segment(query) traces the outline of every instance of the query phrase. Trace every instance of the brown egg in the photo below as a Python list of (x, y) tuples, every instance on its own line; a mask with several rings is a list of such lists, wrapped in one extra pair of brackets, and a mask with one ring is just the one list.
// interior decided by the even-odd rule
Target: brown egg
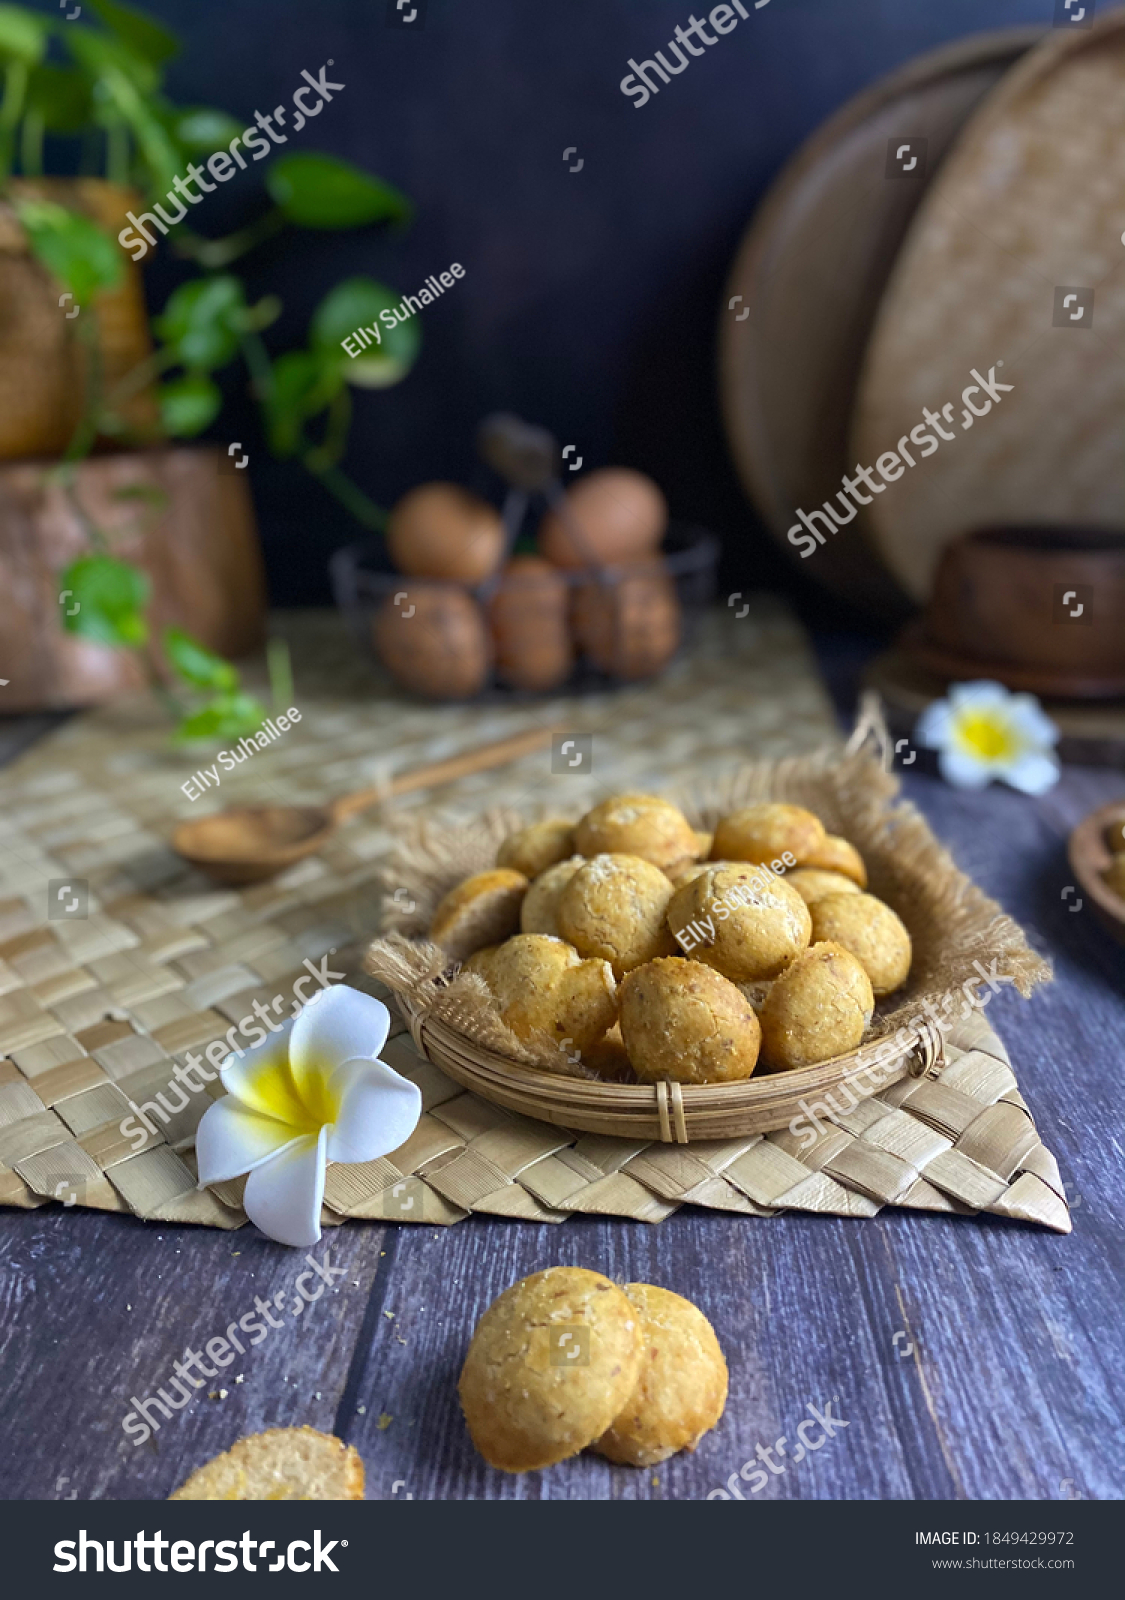
[(390, 596), (376, 614), (373, 624), (374, 644), (381, 660), (399, 684), (418, 694), (437, 699), (464, 699), (477, 693), (485, 683), (490, 669), (490, 645), (481, 609), (471, 595), (454, 586), (404, 581), (397, 606)]
[[(643, 474), (630, 469), (608, 468), (594, 471), (577, 481), (564, 496), (565, 517), (551, 511), (545, 517), (539, 531), (540, 553), (557, 566), (569, 568), (628, 563), (654, 553), (658, 548), (668, 521), (667, 504), (658, 486)], [(567, 522), (577, 523), (578, 533)]]
[(500, 515), (488, 502), (454, 483), (436, 482), (418, 486), (400, 499), (391, 512), (386, 535), (387, 547), (397, 569), (408, 576), (444, 579), (474, 585), (484, 580), (499, 565), (504, 549), (504, 530)]
[(576, 592), (573, 609), (573, 627), (579, 646), (598, 669), (629, 681), (650, 677), (662, 670), (676, 651), (680, 640), (681, 614), (675, 587), (657, 560), (607, 573), (605, 582), (583, 582)]
[(505, 567), (500, 586), (489, 604), (489, 618), (495, 647), (497, 675), (507, 684), (522, 689), (542, 692), (556, 687), (569, 676), (574, 661), (568, 622), (568, 586), (565, 578), (546, 561), (533, 555), (515, 556)]

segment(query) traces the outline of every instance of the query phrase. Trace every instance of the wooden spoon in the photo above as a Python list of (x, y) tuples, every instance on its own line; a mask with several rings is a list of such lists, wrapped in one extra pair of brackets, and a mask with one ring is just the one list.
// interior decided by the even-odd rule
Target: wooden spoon
[(505, 764), (553, 742), (566, 728), (558, 724), (531, 730), (401, 774), (386, 783), (342, 796), (326, 805), (290, 806), (271, 805), (238, 807), (179, 824), (172, 837), (172, 848), (185, 860), (221, 884), (240, 885), (266, 880), (325, 846), (341, 822), (379, 802), (416, 789), (430, 787)]

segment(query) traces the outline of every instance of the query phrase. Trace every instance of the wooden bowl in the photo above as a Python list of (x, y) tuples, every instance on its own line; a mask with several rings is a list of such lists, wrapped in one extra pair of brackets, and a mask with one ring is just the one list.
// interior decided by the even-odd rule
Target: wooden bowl
[(1071, 833), (1068, 846), (1068, 856), (1071, 867), (1085, 896), (1089, 898), (1099, 920), (1115, 938), (1125, 944), (1125, 902), (1108, 887), (1101, 874), (1110, 864), (1111, 854), (1106, 841), (1107, 830), (1112, 823), (1125, 819), (1125, 799), (1107, 805), (1087, 816)]
[(914, 645), (943, 671), (951, 660), (961, 659), (966, 670), (996, 676), (1013, 688), (1081, 697), (1114, 697), (1125, 694), (1125, 532), (1067, 527), (994, 527), (972, 533), (945, 547), (940, 560), (932, 596), (920, 632), (910, 634)]

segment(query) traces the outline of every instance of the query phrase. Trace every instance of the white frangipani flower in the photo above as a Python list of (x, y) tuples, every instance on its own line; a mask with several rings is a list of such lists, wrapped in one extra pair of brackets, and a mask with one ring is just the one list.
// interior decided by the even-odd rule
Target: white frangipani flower
[(998, 778), (1022, 792), (1038, 796), (1058, 782), (1061, 770), (1053, 749), (1060, 734), (1032, 694), (1012, 694), (1001, 683), (985, 680), (950, 685), (947, 699), (932, 703), (916, 724), (915, 738), (925, 747), (939, 751), (939, 770), (947, 782), (961, 788), (983, 788)]
[(196, 1132), (196, 1151), (201, 1187), (249, 1173), (243, 1204), (249, 1218), (269, 1237), (295, 1247), (308, 1247), (321, 1239), (320, 1220), (327, 1162), (368, 1162), (399, 1148), (415, 1129), (421, 1113), (420, 1089), (376, 1057), (387, 1039), (390, 1018), (387, 1008), (375, 998), (339, 984), (322, 991), (274, 1034), (222, 1068), (221, 1077), (228, 1095), (207, 1108)]

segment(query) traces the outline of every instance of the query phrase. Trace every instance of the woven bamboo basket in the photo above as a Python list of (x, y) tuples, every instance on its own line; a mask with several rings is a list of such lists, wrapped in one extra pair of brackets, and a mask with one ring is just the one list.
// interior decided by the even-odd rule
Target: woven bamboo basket
[[(423, 936), (439, 898), (463, 878), (492, 864), (498, 840), (531, 819), (508, 812), (489, 813), (474, 828), (415, 818), (401, 824), (399, 849), (384, 873), (386, 935), (369, 948), (366, 969), (392, 988), (418, 1049), (455, 1082), (511, 1112), (564, 1128), (625, 1139), (680, 1143), (748, 1137), (788, 1128), (808, 1113), (841, 1114), (905, 1077), (941, 1076), (945, 1029), (981, 1002), (982, 969), (1027, 996), (1051, 969), (1029, 946), (1021, 929), (958, 869), (912, 805), (891, 802), (900, 785), (887, 770), (888, 739), (881, 711), (870, 697), (846, 749), (742, 767), (707, 798), (671, 793), (697, 827), (711, 826), (723, 811), (761, 799), (787, 799), (817, 810), (830, 830), (851, 838), (867, 861), (872, 891), (894, 907), (913, 936), (916, 960), (907, 987), (874, 1021), (868, 1037), (855, 1050), (803, 1069), (757, 1075), (736, 1083), (702, 1085), (613, 1083), (574, 1068), (574, 1075), (560, 1073), (558, 1048), (521, 1042), (506, 1028), (481, 978), (461, 970)], [(402, 910), (403, 886), (412, 909)]]

